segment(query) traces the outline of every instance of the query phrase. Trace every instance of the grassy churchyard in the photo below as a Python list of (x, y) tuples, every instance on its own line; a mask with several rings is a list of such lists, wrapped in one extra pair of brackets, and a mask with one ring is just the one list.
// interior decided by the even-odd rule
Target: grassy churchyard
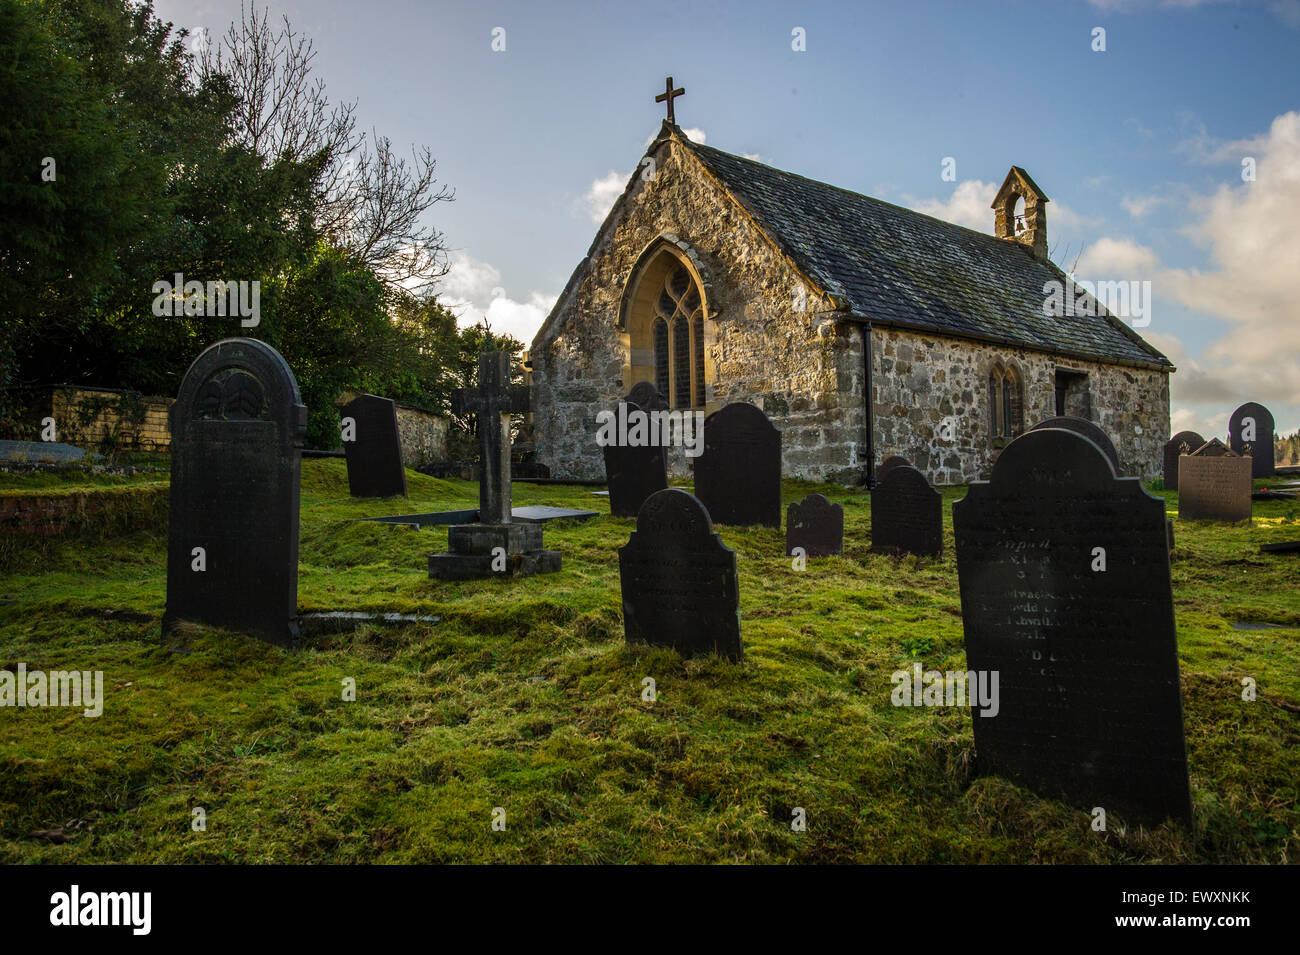
[[(1175, 494), (1164, 495), (1177, 532), (1172, 570), (1194, 827), (1138, 828), (1113, 815), (1105, 832), (1093, 832), (1087, 807), (1042, 797), (1000, 778), (976, 776), (969, 709), (891, 706), (891, 674), (914, 664), (945, 671), (966, 669), (950, 510), (966, 489), (944, 489), (945, 556), (938, 561), (870, 554), (870, 507), (867, 493), (786, 481), (784, 505), (815, 489), (845, 506), (845, 554), (793, 570), (781, 530), (716, 527), (738, 558), (744, 663), (625, 645), (617, 557), (635, 522), (607, 517), (546, 524), (546, 546), (563, 552), (562, 572), (522, 579), (447, 583), (428, 579), (426, 557), (445, 548), (446, 532), (354, 522), (357, 517), (477, 507), (477, 485), (408, 473), (410, 500), (352, 500), (342, 460), (310, 459), (303, 462), (298, 604), (302, 611), (393, 611), (436, 616), (437, 622), (306, 635), (302, 650), (286, 651), (242, 635), (192, 627), (162, 637), (168, 520), (165, 470), (116, 479), (79, 472), (0, 477), (0, 496), (79, 495), (100, 505), (60, 536), (6, 535), (0, 542), (0, 667), (104, 671), (102, 716), (55, 708), (8, 709), (0, 729), (0, 862), (545, 862), (1286, 863), (1300, 854), (1300, 571), (1295, 554), (1260, 554), (1259, 544), (1296, 537), (1300, 502), (1256, 502), (1251, 526), (1180, 522)], [(591, 488), (515, 484), (515, 502), (608, 510)], [(1246, 676), (1258, 686), (1254, 702), (1241, 699)], [(805, 810), (806, 831), (791, 829), (796, 806)], [(654, 679), (655, 700), (643, 699), (644, 678)], [(1235, 630), (1240, 622), (1282, 626)]]

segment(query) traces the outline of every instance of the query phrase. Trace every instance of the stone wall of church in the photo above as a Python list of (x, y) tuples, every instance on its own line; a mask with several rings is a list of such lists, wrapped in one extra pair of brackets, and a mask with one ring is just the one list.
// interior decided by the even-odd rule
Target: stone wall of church
[[(659, 236), (676, 236), (703, 274), (709, 316), (704, 325), (707, 413), (733, 401), (750, 401), (764, 410), (782, 433), (785, 476), (847, 484), (861, 483), (864, 470), (865, 412), (861, 329), (832, 314), (832, 303), (801, 295), (802, 276), (694, 158), (670, 142), (656, 150), (654, 176), (636, 179), (557, 305), (556, 321), (545, 327), (531, 347), (536, 457), (557, 477), (603, 480), (603, 461), (596, 439), (598, 411), (613, 408), (635, 382), (624, 379), (632, 363), (628, 337), (618, 326), (624, 288), (641, 253)], [(937, 484), (964, 483), (987, 476), (998, 451), (990, 439), (987, 374), (995, 361), (1015, 368), (1024, 386), (1020, 425), (1027, 427), (1055, 413), (1055, 358), (1027, 351), (877, 328), (872, 334), (876, 461), (901, 453)], [(1072, 412), (1084, 406), (1115, 442), (1125, 474), (1150, 478), (1160, 473), (1160, 447), (1169, 434), (1169, 380), (1162, 372), (1062, 360), (1059, 367), (1087, 374), (1086, 385), (1070, 399)], [(677, 480), (691, 477), (690, 459), (676, 447), (669, 454), (670, 472)]]
[[(656, 174), (648, 180), (637, 178), (617, 217), (603, 228), (574, 284), (561, 299), (556, 322), (541, 333), (530, 351), (533, 383), (534, 433), (539, 459), (558, 477), (604, 479), (603, 462), (596, 440), (596, 412), (613, 407), (635, 382), (622, 380), (629, 361), (628, 345), (617, 327), (623, 289), (640, 254), (657, 237), (670, 233), (688, 244), (707, 273), (705, 338), (706, 364), (706, 413), (733, 401), (750, 401), (764, 410), (782, 432), (785, 475), (853, 482), (862, 465), (857, 456), (863, 433), (861, 335), (826, 319), (831, 304), (800, 292), (801, 276), (744, 212), (692, 158), (668, 143), (655, 153)], [(673, 477), (690, 478), (690, 459), (676, 447), (668, 456)]]
[(1016, 369), (1023, 384), (1023, 409), (1016, 432), (1055, 415), (1055, 373), (1058, 368), (1087, 374), (1086, 385), (1080, 404), (1087, 404), (1087, 417), (1099, 424), (1115, 443), (1124, 475), (1149, 479), (1161, 474), (1161, 449), (1169, 434), (1169, 375), (1157, 371), (1063, 359), (1015, 348), (932, 337), (893, 329), (873, 329), (873, 381), (877, 462), (892, 454), (903, 455), (937, 484), (957, 484), (987, 477), (998, 452), (990, 438), (990, 413), (987, 380), (994, 361)]

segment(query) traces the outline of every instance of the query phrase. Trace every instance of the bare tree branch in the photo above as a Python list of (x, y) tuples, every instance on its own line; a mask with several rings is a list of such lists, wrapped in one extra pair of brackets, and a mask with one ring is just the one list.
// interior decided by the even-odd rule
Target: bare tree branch
[(267, 10), (241, 4), (240, 20), (232, 23), (219, 43), (204, 48), (196, 62), (201, 83), (223, 78), (237, 99), (231, 134), (233, 142), (254, 152), (267, 163), (318, 161), (321, 169), (315, 184), (315, 226), (327, 240), (357, 257), (391, 287), (423, 294), (448, 270), (443, 234), (420, 221), (430, 206), (455, 198), (451, 190), (434, 179), (435, 162), (428, 147), (413, 150), (410, 163), (394, 155), (390, 140), (372, 131), (370, 138), (356, 131), (355, 102), (331, 106), (322, 79), (311, 75), (316, 54), (310, 39), (296, 32), (286, 16), (276, 30)]

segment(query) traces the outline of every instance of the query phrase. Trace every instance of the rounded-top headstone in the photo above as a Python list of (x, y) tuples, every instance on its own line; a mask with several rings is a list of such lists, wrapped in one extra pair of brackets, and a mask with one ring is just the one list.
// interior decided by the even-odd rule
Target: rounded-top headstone
[(989, 482), (972, 482), (965, 497), (952, 506), (967, 669), (998, 676), (1001, 688), (993, 693), (997, 710), (974, 715), (974, 736), (982, 771), (1002, 775), (1087, 808), (1102, 806), (1136, 822), (1157, 823), (1170, 816), (1187, 823), (1191, 818), (1165, 501), (1147, 492), (1136, 477), (1117, 477), (1101, 446), (1065, 428), (1030, 431), (1008, 445), (997, 459)]
[(1255, 402), (1247, 402), (1234, 411), (1229, 420), (1229, 447), (1238, 455), (1252, 457), (1252, 478), (1271, 477), (1275, 472), (1274, 453), (1274, 418), (1267, 408)]
[(669, 404), (667, 400), (652, 382), (644, 380), (635, 383), (626, 397), (627, 402), (636, 404), (642, 409), (649, 411), (664, 411), (669, 410)]
[(1163, 451), (1163, 477), (1164, 489), (1172, 491), (1178, 489), (1178, 459), (1180, 455), (1190, 455), (1206, 443), (1204, 439), (1200, 434), (1193, 431), (1182, 431), (1172, 436), (1164, 446)]
[(871, 493), (872, 539), (873, 551), (916, 554), (938, 557), (942, 555), (942, 495), (931, 486), (925, 476), (915, 467), (905, 464), (892, 467)]
[(266, 343), (250, 338), (230, 338), (215, 343), (197, 357), (186, 373), (171, 411), (170, 515), (165, 630), (182, 619), (254, 633), (273, 642), (293, 645), (297, 640), (297, 572), (301, 447), (308, 420), (295, 377), (282, 356)]
[(758, 524), (779, 528), (781, 521), (781, 434), (761, 409), (746, 402), (734, 402), (708, 416), (704, 422), (704, 450), (694, 461), (695, 495), (705, 506), (715, 524), (738, 525)]
[(1117, 450), (1109, 437), (1099, 425), (1087, 419), (1074, 416), (1056, 416), (1040, 422), (1029, 429), (1030, 432), (1045, 429), (1064, 429), (1079, 434), (1100, 448), (1112, 464), (1116, 476), (1122, 474)]
[(735, 660), (742, 659), (736, 554), (714, 532), (709, 512), (699, 500), (679, 488), (665, 488), (648, 497), (638, 514), (637, 527), (618, 554), (625, 634), (628, 642), (670, 646), (684, 655), (716, 652)]
[(877, 470), (875, 475), (877, 483), (881, 483), (892, 469), (902, 466), (910, 466), (910, 462), (904, 457), (897, 455), (887, 456)]
[(842, 552), (844, 515), (842, 506), (831, 502), (823, 495), (815, 492), (809, 494), (800, 502), (791, 503), (787, 509), (786, 522), (786, 554), (791, 555), (795, 548), (801, 548), (807, 557), (831, 556)]
[[(657, 442), (652, 444), (631, 445), (607, 444), (602, 449), (611, 516), (636, 517), (647, 499), (656, 492), (667, 488), (666, 456), (663, 446)], [(644, 410), (633, 401), (624, 399), (622, 412), (628, 423), (629, 433)], [(648, 436), (649, 423), (644, 427)]]

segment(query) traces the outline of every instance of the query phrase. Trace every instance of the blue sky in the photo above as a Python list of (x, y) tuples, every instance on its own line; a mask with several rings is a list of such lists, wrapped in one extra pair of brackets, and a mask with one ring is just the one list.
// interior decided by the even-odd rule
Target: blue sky
[[(1054, 260), (1086, 279), (1152, 282), (1150, 324), (1139, 331), (1175, 361), (1173, 427), (1223, 435), (1229, 413), (1246, 399), (1271, 407), (1280, 432), (1300, 428), (1300, 7), (1300, 0), (1071, 0), (852, 3), (610, 2), (459, 3), (334, 0), (271, 0), (269, 8), (312, 37), (330, 97), (356, 101), (359, 121), (402, 147), (428, 144), (457, 200), (430, 210), (454, 253), (444, 293), (469, 323), (487, 314), (493, 326), (529, 340), (590, 244), (602, 212), (621, 190), (664, 114), (653, 98), (669, 73), (688, 93), (677, 100), (677, 123), (712, 146), (991, 232), (991, 197), (1012, 163), (1025, 167), (1049, 196), (1048, 233)], [(239, 12), (239, 0), (158, 0), (157, 12), (177, 25), (220, 33)], [(940, 178), (945, 156), (956, 161), (956, 182)], [(505, 50), (492, 50), (494, 29), (504, 28)], [(806, 50), (791, 49), (794, 29), (803, 29)], [(1105, 51), (1094, 50), (1097, 27), (1105, 29)], [(1245, 159), (1253, 160), (1255, 180), (1243, 181)]]

